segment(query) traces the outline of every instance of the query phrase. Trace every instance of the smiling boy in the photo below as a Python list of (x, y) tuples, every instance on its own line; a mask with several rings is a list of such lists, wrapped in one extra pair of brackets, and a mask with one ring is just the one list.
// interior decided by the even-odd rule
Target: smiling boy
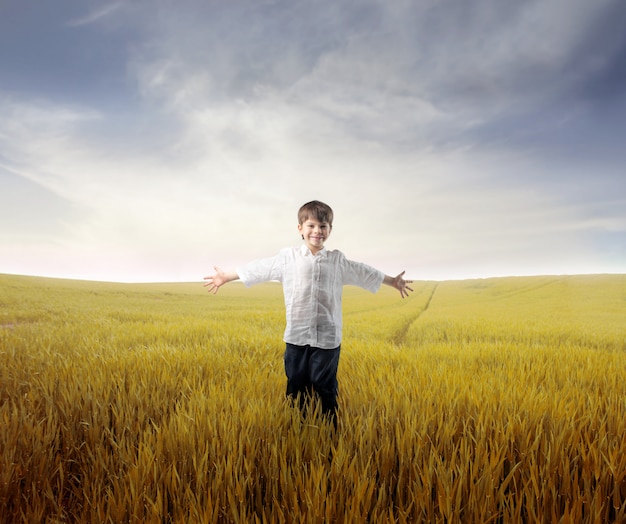
[(274, 257), (257, 260), (238, 268), (232, 272), (225, 272), (215, 265), (215, 275), (205, 277), (207, 290), (214, 294), (227, 282), (239, 279), (248, 287), (260, 283), (274, 280), (282, 282), (286, 312), (286, 327), (284, 335), (286, 346), (284, 361), (287, 378), (287, 396), (294, 398), (299, 396), (301, 409), (304, 405), (308, 396), (315, 393), (320, 397), (322, 412), (336, 421), (338, 383), (336, 378), (342, 337), (342, 289), (344, 285), (355, 285), (375, 293), (383, 283), (398, 290), (403, 298), (413, 289), (407, 285), (413, 281), (403, 280), (404, 270), (394, 278), (364, 263), (350, 261), (339, 250), (327, 250), (324, 245), (332, 230), (333, 210), (321, 201), (312, 201), (303, 205), (298, 212), (298, 230), (304, 242), (299, 248), (284, 248)]

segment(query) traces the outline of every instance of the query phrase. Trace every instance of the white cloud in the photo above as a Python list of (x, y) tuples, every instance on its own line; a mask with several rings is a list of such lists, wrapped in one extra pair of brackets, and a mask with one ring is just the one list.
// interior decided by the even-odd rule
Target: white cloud
[(67, 25), (71, 27), (78, 27), (92, 24), (99, 21), (103, 18), (110, 16), (116, 11), (123, 7), (123, 2), (112, 2), (107, 5), (97, 8), (81, 17), (75, 18), (68, 21)]

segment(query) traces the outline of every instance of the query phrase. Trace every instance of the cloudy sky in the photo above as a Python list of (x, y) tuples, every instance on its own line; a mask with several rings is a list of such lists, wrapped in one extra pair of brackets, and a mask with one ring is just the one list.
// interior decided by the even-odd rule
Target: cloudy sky
[(296, 213), (300, 204), (316, 198), (335, 208), (334, 230), (326, 246), (392, 274), (404, 269), (416, 280), (541, 274), (626, 273), (626, 3), (622, 0), (193, 0), (56, 0), (52, 2), (1, 0), (0, 11), (0, 272), (114, 281), (200, 281), (216, 264), (228, 269), (251, 259), (273, 255), (281, 247), (299, 244)]

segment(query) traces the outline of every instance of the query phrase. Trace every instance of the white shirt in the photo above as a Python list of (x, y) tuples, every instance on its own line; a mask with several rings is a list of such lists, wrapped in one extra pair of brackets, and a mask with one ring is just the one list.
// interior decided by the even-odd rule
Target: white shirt
[(303, 346), (307, 345), (324, 349), (332, 349), (341, 345), (342, 331), (342, 289), (344, 285), (355, 285), (375, 293), (381, 285), (385, 276), (382, 272), (365, 264), (348, 260), (340, 251), (322, 249), (315, 255), (304, 244), (299, 248), (284, 248), (274, 257), (257, 260), (236, 269), (238, 276), (246, 287), (273, 280), (282, 282), (286, 311), (286, 327), (284, 337), (286, 343)]

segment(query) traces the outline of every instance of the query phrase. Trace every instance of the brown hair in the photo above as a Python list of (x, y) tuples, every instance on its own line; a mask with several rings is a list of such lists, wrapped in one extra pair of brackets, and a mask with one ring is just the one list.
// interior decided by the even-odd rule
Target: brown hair
[(321, 222), (327, 222), (331, 227), (333, 220), (333, 212), (330, 206), (320, 201), (314, 200), (303, 205), (298, 212), (298, 218), (299, 224), (303, 224), (308, 218), (314, 218)]

